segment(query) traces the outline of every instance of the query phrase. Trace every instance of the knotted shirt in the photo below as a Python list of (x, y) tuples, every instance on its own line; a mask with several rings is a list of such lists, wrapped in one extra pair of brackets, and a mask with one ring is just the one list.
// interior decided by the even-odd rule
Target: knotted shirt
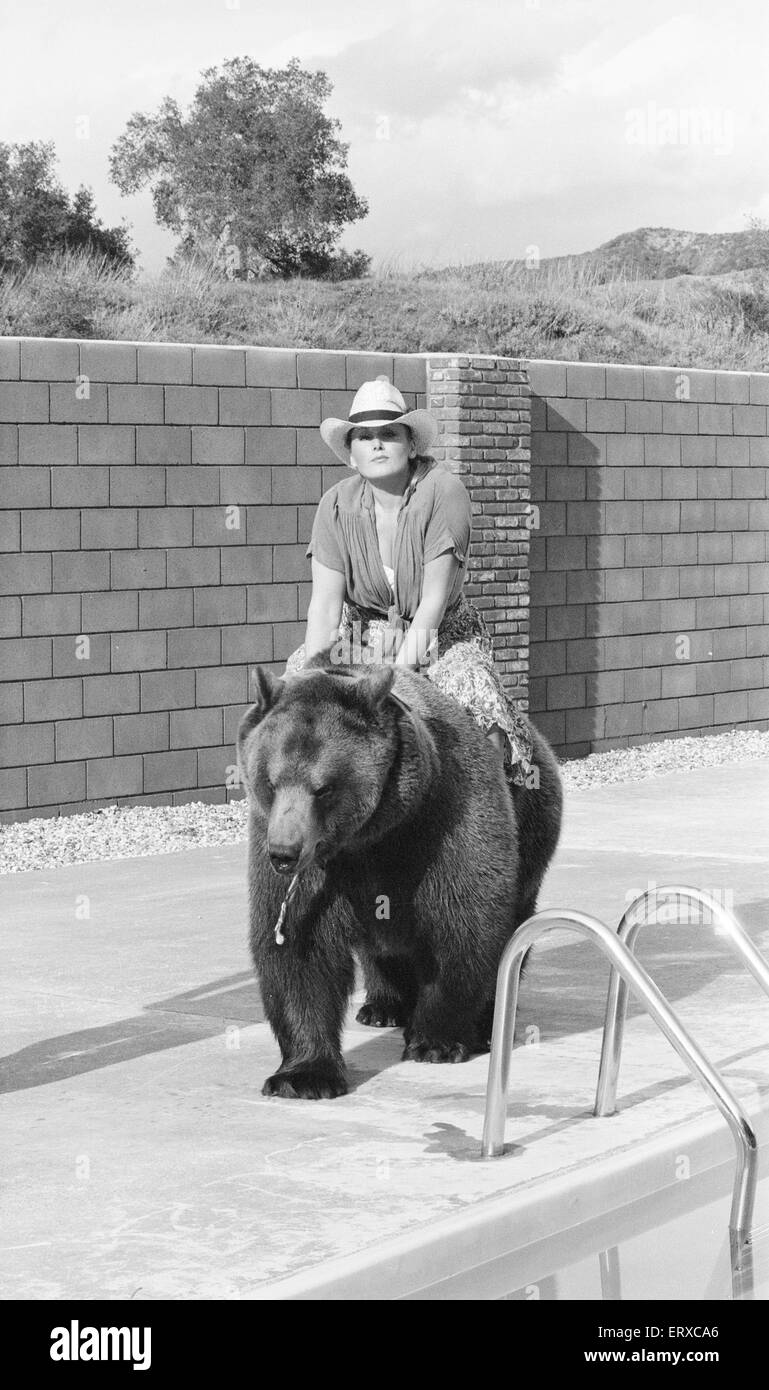
[(382, 614), (396, 627), (412, 619), (421, 600), (424, 565), (450, 550), (460, 563), (455, 572), (447, 600), (446, 611), (450, 610), (460, 597), (468, 566), (472, 518), (470, 497), (460, 477), (433, 459), (421, 459), (415, 468), (398, 509), (392, 556), (394, 579), (392, 590), (380, 555), (373, 493), (368, 480), (355, 472), (334, 485), (320, 498), (306, 555), (315, 557), (320, 563), (345, 575), (347, 601), (360, 609)]

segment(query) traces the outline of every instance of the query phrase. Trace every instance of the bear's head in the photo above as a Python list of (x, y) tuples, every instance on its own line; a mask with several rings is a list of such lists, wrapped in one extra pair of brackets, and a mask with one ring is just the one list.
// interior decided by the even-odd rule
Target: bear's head
[(237, 739), (239, 765), (252, 810), (260, 825), (272, 865), (281, 874), (303, 870), (313, 859), (322, 864), (353, 843), (382, 808), (387, 787), (389, 816), (400, 814), (391, 804), (404, 780), (417, 792), (427, 779), (435, 756), (434, 744), (426, 731), (416, 736), (410, 720), (407, 740), (414, 756), (397, 756), (404, 743), (396, 701), (389, 699), (394, 677), (391, 665), (357, 668), (334, 666), (332, 670), (311, 667), (284, 680), (257, 666), (254, 671), (255, 702), (241, 719)]

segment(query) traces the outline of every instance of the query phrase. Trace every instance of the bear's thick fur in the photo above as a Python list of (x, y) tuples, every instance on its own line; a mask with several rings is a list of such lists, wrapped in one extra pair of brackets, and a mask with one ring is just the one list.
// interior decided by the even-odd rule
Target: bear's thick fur
[[(263, 1094), (311, 1098), (339, 1096), (348, 1090), (339, 1038), (354, 980), (354, 954), (362, 964), (368, 997), (357, 1019), (377, 1026), (404, 1025), (405, 1059), (428, 1062), (458, 1062), (488, 1046), (498, 963), (512, 931), (535, 910), (538, 889), (559, 837), (562, 797), (557, 763), (547, 743), (534, 727), (534, 785), (509, 789), (498, 752), (469, 714), (422, 676), (403, 668), (330, 666), (322, 653), (301, 673), (283, 680), (256, 668), (257, 700), (243, 717), (238, 732), (238, 757), (249, 800), (249, 884), (252, 952), (267, 1016), (283, 1054), (280, 1068), (264, 1083)], [(283, 915), (284, 944), (277, 944), (275, 927), (291, 883), (294, 887)]]

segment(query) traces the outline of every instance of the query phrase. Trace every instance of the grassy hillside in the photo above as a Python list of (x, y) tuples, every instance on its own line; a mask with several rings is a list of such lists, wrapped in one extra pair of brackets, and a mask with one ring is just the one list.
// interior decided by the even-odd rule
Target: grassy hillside
[(603, 271), (582, 258), (554, 261), (530, 271), (518, 261), (408, 273), (392, 272), (369, 279), (334, 284), (309, 281), (244, 283), (223, 281), (211, 270), (186, 266), (132, 280), (85, 256), (69, 255), (0, 282), (0, 334), (396, 351), (464, 351), (539, 358), (769, 370), (769, 271), (757, 267), (721, 275), (686, 275), (662, 280), (642, 279), (626, 273), (605, 281)]

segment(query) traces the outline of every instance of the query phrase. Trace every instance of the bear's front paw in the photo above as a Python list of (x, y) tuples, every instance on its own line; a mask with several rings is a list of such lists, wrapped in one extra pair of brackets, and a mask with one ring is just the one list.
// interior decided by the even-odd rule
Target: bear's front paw
[(320, 1099), (330, 1099), (345, 1095), (348, 1090), (346, 1079), (341, 1071), (325, 1066), (305, 1066), (291, 1070), (281, 1070), (267, 1078), (262, 1088), (262, 1095), (285, 1098)]
[(401, 1059), (427, 1063), (458, 1063), (467, 1061), (471, 1054), (467, 1045), (461, 1042), (441, 1042), (419, 1037), (412, 1037), (408, 1042)]
[(408, 1016), (405, 1008), (396, 1001), (390, 1001), (381, 998), (373, 997), (366, 1000), (356, 1015), (356, 1021), (367, 1026), (378, 1027), (402, 1027), (407, 1021)]

